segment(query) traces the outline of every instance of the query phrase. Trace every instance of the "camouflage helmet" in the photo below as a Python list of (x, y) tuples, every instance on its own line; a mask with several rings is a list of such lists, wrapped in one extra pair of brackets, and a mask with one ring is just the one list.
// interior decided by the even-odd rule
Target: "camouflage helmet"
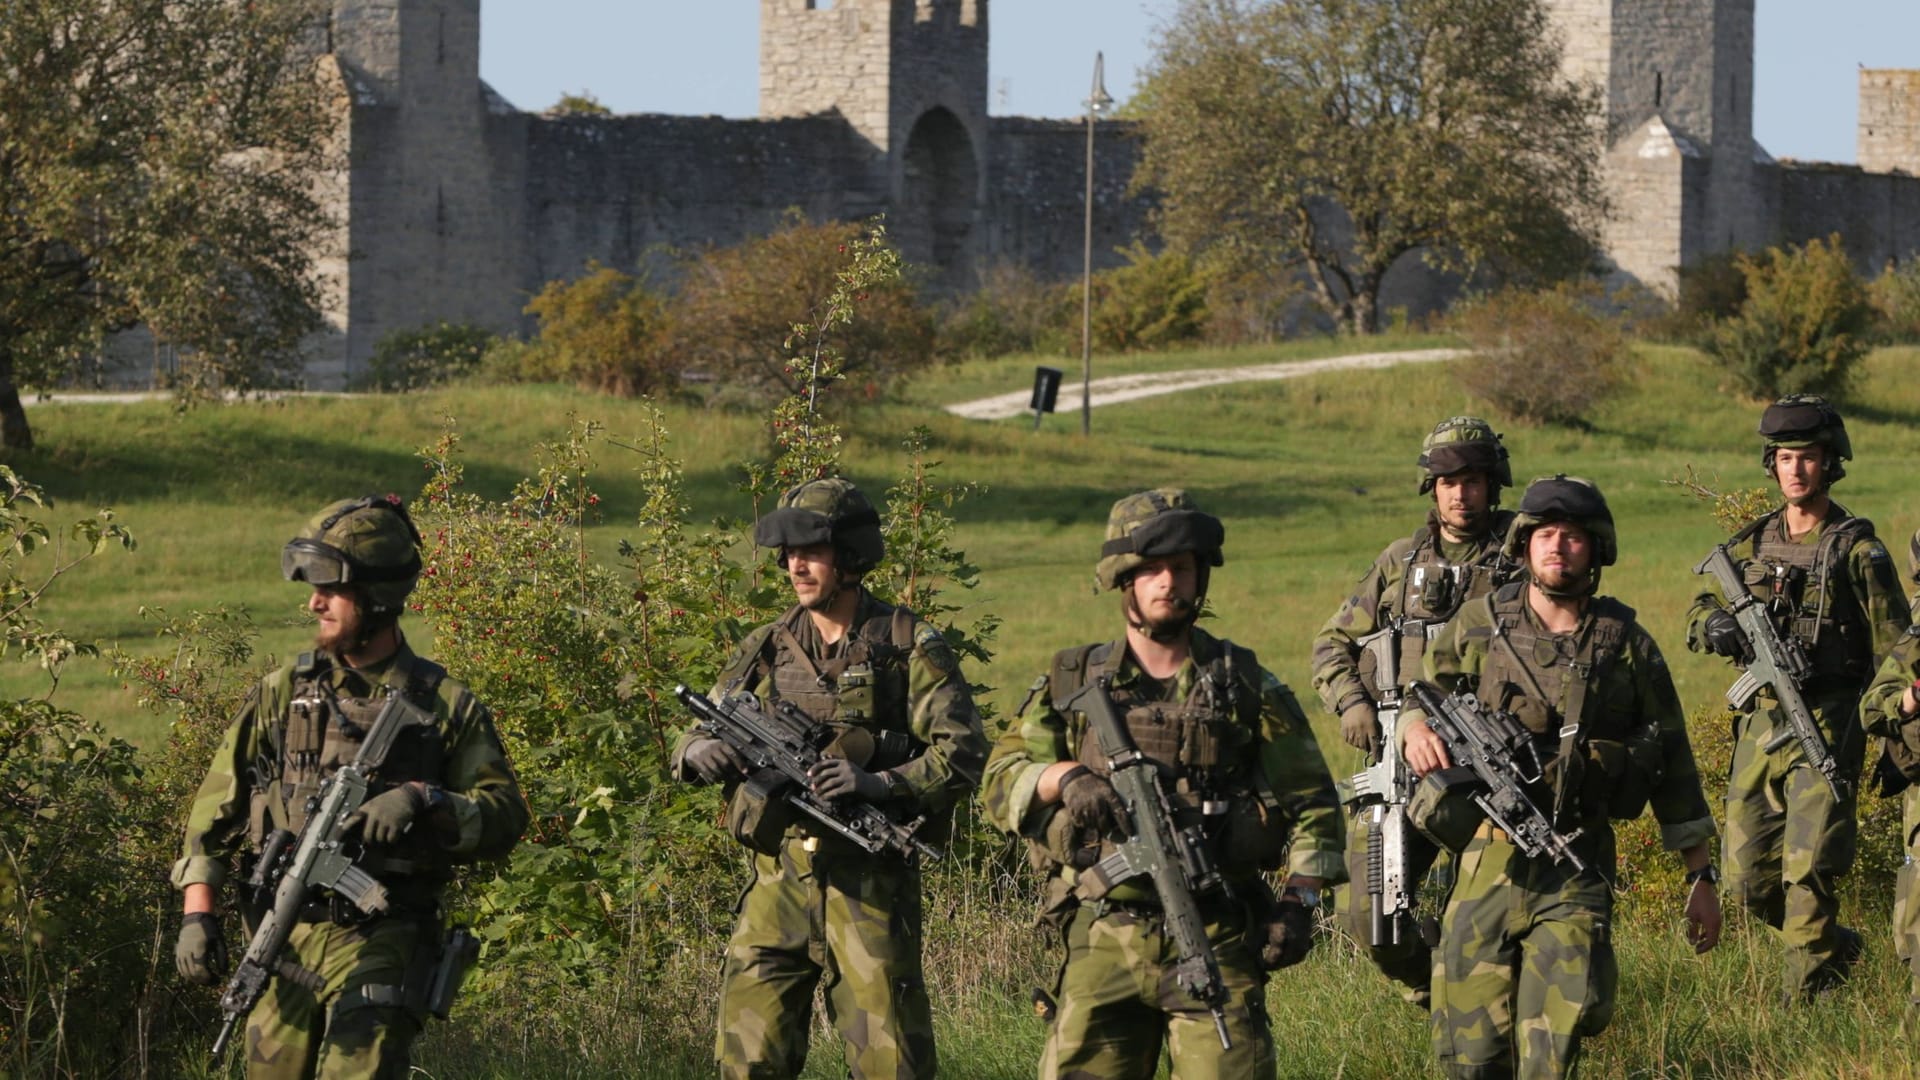
[(1604, 497), (1596, 485), (1582, 478), (1558, 474), (1533, 480), (1523, 495), (1505, 543), (1504, 554), (1517, 561), (1525, 563), (1530, 535), (1538, 526), (1558, 522), (1569, 522), (1587, 530), (1595, 549), (1594, 567), (1610, 566), (1616, 561), (1618, 551), (1613, 519)]
[(1095, 571), (1100, 590), (1116, 589), (1131, 572), (1150, 559), (1191, 551), (1202, 568), (1223, 565), (1224, 526), (1218, 518), (1200, 511), (1187, 491), (1176, 488), (1159, 488), (1127, 496), (1114, 503), (1109, 516), (1105, 539)]
[(831, 477), (804, 482), (781, 494), (776, 509), (761, 517), (754, 526), (754, 543), (767, 548), (793, 548), (830, 543), (836, 554), (836, 567), (844, 573), (861, 575), (876, 567), (884, 556), (884, 544), (878, 513), (863, 493), (849, 480)]
[(1434, 489), (1437, 478), (1468, 471), (1480, 471), (1488, 477), (1491, 504), (1498, 505), (1500, 490), (1513, 484), (1507, 451), (1499, 436), (1483, 418), (1462, 415), (1442, 420), (1424, 440), (1417, 463), (1421, 471), (1419, 492), (1425, 496)]
[(398, 616), (417, 581), (422, 567), (420, 535), (397, 494), (336, 501), (310, 520), (306, 527), (283, 547), (282, 570), (285, 579), (317, 586), (349, 585), (357, 589), (369, 616)]
[(1851, 445), (1842, 418), (1834, 407), (1821, 396), (1809, 394), (1795, 394), (1783, 398), (1765, 408), (1757, 430), (1764, 439), (1762, 457), (1763, 466), (1770, 479), (1774, 477), (1775, 451), (1780, 448), (1799, 449), (1817, 445), (1830, 448), (1833, 452), (1824, 481), (1828, 486), (1845, 476), (1844, 461), (1852, 458)]

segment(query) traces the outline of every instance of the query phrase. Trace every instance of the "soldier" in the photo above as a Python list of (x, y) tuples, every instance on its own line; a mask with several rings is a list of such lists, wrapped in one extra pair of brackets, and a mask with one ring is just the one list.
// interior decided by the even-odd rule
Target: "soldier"
[[(1502, 489), (1513, 484), (1506, 449), (1488, 423), (1479, 417), (1459, 416), (1441, 421), (1424, 441), (1419, 459), (1421, 495), (1433, 495), (1426, 523), (1382, 551), (1313, 641), (1313, 682), (1326, 708), (1340, 717), (1343, 739), (1375, 764), (1383, 753), (1398, 753), (1398, 739), (1384, 743), (1377, 705), (1420, 674), (1426, 643), (1460, 607), (1517, 577), (1518, 567), (1501, 552), (1513, 514), (1496, 511)], [(1427, 1008), (1432, 965), (1426, 927), (1399, 927), (1400, 940), (1375, 943), (1366, 890), (1370, 823), (1364, 806), (1350, 820), (1346, 858), (1352, 899), (1343, 906), (1348, 931), (1386, 975), (1404, 985), (1406, 1000)], [(1421, 834), (1407, 832), (1406, 879), (1415, 890), (1434, 863), (1438, 849)], [(1392, 686), (1380, 687), (1382, 650), (1393, 665)]]
[[(1908, 625), (1909, 612), (1892, 559), (1866, 519), (1854, 517), (1829, 496), (1852, 454), (1842, 418), (1824, 399), (1796, 394), (1766, 408), (1760, 422), (1763, 466), (1780, 489), (1785, 504), (1738, 533), (1728, 545), (1756, 597), (1766, 602), (1779, 632), (1805, 649), (1812, 673), (1799, 691), (1814, 714), (1840, 767), (1841, 798), (1811, 766), (1797, 740), (1773, 746), (1786, 722), (1765, 692), (1735, 721), (1736, 737), (1728, 788), (1724, 859), (1728, 889), (1751, 913), (1779, 931), (1786, 944), (1785, 994), (1790, 1001), (1808, 999), (1842, 982), (1863, 949), (1859, 933), (1838, 923), (1837, 881), (1851, 868), (1855, 855), (1857, 791), (1865, 744), (1857, 710), (1876, 658), (1885, 655)], [(1751, 644), (1718, 595), (1708, 590), (1697, 597), (1689, 614), (1689, 648), (1725, 656), (1737, 665), (1753, 657)]]
[[(822, 797), (864, 799), (905, 817), (929, 815), (929, 841), (940, 842), (952, 807), (977, 785), (987, 746), (968, 685), (942, 633), (906, 609), (881, 602), (860, 583), (884, 556), (879, 516), (864, 495), (845, 479), (821, 479), (789, 489), (755, 526), (755, 544), (774, 549), (798, 602), (781, 618), (748, 634), (728, 659), (712, 695), (751, 692), (766, 701), (785, 700), (843, 732), (812, 776), (812, 790)], [(931, 1012), (921, 967), (921, 877), (918, 866), (898, 858), (870, 856), (840, 837), (793, 824), (768, 841), (749, 787), (738, 784), (747, 764), (729, 745), (694, 728), (676, 744), (671, 767), (683, 781), (726, 784), (728, 826), (750, 847), (752, 876), (724, 962), (715, 1054), (727, 1077), (798, 1076), (806, 1057), (814, 987), (825, 974), (827, 1015), (841, 1034), (848, 1073), (857, 1078), (929, 1078), (937, 1071)]]
[[(1888, 792), (1903, 791), (1902, 835), (1907, 855), (1897, 877), (1893, 922), (1897, 955), (1910, 966), (1911, 975), (1909, 1008), (1920, 1007), (1920, 899), (1915, 895), (1920, 876), (1920, 787), (1913, 784), (1920, 779), (1920, 624), (1915, 624), (1899, 639), (1864, 694), (1860, 710), (1866, 731), (1885, 738), (1886, 767), (1896, 772)], [(1910, 546), (1910, 572), (1913, 580), (1920, 583), (1920, 532), (1916, 533)]]
[[(1067, 952), (1051, 996), (1038, 998), (1053, 1019), (1040, 1069), (1040, 1077), (1152, 1077), (1164, 1040), (1175, 1077), (1271, 1077), (1276, 1065), (1265, 1007), (1265, 973), (1301, 961), (1310, 947), (1320, 887), (1344, 876), (1337, 795), (1312, 732), (1292, 693), (1248, 651), (1196, 627), (1213, 568), (1222, 564), (1223, 525), (1179, 489), (1158, 489), (1122, 498), (1112, 509), (1096, 574), (1099, 588), (1119, 590), (1126, 631), (1120, 640), (1062, 650), (1032, 687), (1015, 723), (996, 744), (982, 796), (994, 824), (1030, 840), (1034, 863), (1047, 877), (1042, 920), (1060, 931)], [(1165, 927), (1154, 884), (1141, 876), (1110, 883), (1091, 871), (1129, 820), (1085, 715), (1063, 705), (1077, 690), (1098, 678), (1109, 678), (1114, 706), (1140, 750), (1165, 772), (1179, 828), (1202, 828), (1224, 883), (1195, 897), (1229, 995), (1222, 1012), (1232, 1049), (1223, 1050), (1208, 1009), (1176, 983), (1178, 952)], [(1291, 875), (1277, 900), (1261, 874), (1286, 864)]]
[[(1440, 795), (1439, 777), (1423, 781), (1410, 812), (1417, 822), (1457, 855), (1457, 879), (1445, 910), (1433, 988), (1432, 1031), (1440, 1064), (1453, 1077), (1564, 1076), (1572, 1072), (1582, 1038), (1601, 1033), (1611, 1020), (1618, 972), (1610, 940), (1615, 845), (1610, 821), (1636, 818), (1651, 802), (1666, 849), (1680, 851), (1686, 865), (1688, 937), (1699, 953), (1716, 945), (1722, 925), (1709, 846), (1715, 827), (1697, 775), (1681, 706), (1661, 652), (1627, 606), (1597, 593), (1602, 567), (1613, 564), (1617, 551), (1612, 516), (1599, 490), (1587, 480), (1557, 476), (1534, 481), (1524, 494), (1505, 546), (1508, 556), (1525, 562), (1526, 577), (1464, 607), (1432, 643), (1423, 662), (1427, 677), (1448, 691), (1471, 691), (1489, 709), (1511, 710), (1530, 732), (1547, 767), (1538, 803), (1588, 866), (1583, 872), (1546, 856), (1527, 857), (1462, 794)], [(1422, 777), (1453, 764), (1417, 706), (1404, 717), (1406, 759)]]
[(270, 831), (302, 829), (309, 800), (337, 767), (355, 759), (368, 728), (392, 694), (402, 694), (432, 716), (434, 725), (408, 725), (373, 773), (371, 796), (347, 823), (363, 842), (355, 863), (387, 886), (391, 910), (372, 918), (338, 898), (316, 897), (304, 908), (288, 942), (293, 960), (320, 984), (316, 991), (282, 970), (246, 1022), (246, 1064), (249, 1077), (405, 1077), (410, 1046), (421, 1027), (436, 965), (443, 961), (440, 903), (455, 863), (502, 856), (514, 846), (528, 822), (526, 808), (487, 708), (445, 670), (411, 651), (397, 623), (421, 570), (418, 533), (397, 496), (341, 501), (328, 506), (282, 550), (283, 576), (313, 587), (307, 607), (319, 624), (314, 649), (259, 681), (228, 728), (191, 808), (182, 858), (172, 868), (172, 883), (184, 893), (185, 915), (176, 951), (177, 969), (189, 981), (211, 985), (221, 978), (228, 958), (216, 906), (229, 859), (244, 840), (256, 853)]

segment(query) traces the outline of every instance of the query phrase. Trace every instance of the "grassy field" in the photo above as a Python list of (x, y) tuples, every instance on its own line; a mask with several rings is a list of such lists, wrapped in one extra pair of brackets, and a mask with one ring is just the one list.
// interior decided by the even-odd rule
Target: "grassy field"
[[(1376, 551), (1423, 518), (1413, 462), (1421, 437), (1439, 418), (1474, 409), (1441, 366), (1212, 388), (1096, 410), (1090, 440), (1064, 415), (1036, 434), (1029, 419), (974, 423), (947, 416), (933, 405), (1025, 387), (1036, 359), (1029, 356), (927, 374), (901, 396), (860, 415), (845, 460), (854, 478), (876, 493), (901, 472), (900, 440), (916, 424), (930, 428), (945, 477), (987, 489), (957, 508), (958, 542), (983, 572), (976, 608), (1004, 618), (992, 667), (968, 674), (995, 687), (986, 700), (1005, 715), (1056, 648), (1117, 633), (1115, 600), (1092, 593), (1092, 572), (1107, 508), (1119, 494), (1153, 485), (1182, 484), (1227, 522), (1226, 566), (1214, 574), (1215, 628), (1249, 647), (1304, 696), (1326, 745), (1339, 741), (1308, 690), (1308, 642)], [(535, 467), (534, 445), (559, 437), (576, 417), (605, 424), (596, 549), (610, 554), (631, 527), (639, 493), (619, 445), (640, 426), (636, 405), (552, 388), (462, 388), (415, 396), (250, 403), (175, 413), (165, 404), (39, 407), (31, 413), (41, 448), (8, 462), (60, 500), (55, 519), (111, 504), (141, 541), (137, 552), (105, 555), (60, 582), (42, 614), (74, 635), (144, 651), (165, 648), (140, 610), (245, 605), (264, 627), (263, 649), (284, 656), (307, 638), (300, 591), (277, 580), (277, 549), (318, 506), (372, 489), (416, 493), (424, 474), (414, 451), (456, 417), (474, 486), (498, 496)], [(1703, 963), (1684, 955), (1673, 926), (1656, 917), (1620, 923), (1623, 987), (1614, 1031), (1594, 1045), (1587, 1076), (1868, 1076), (1909, 1074), (1898, 1035), (1906, 987), (1887, 934), (1887, 897), (1848, 894), (1849, 919), (1868, 929), (1872, 951), (1860, 979), (1821, 1009), (1778, 1013), (1778, 958), (1766, 934), (1732, 918), (1728, 943)], [(1666, 649), (1689, 708), (1709, 704), (1728, 681), (1725, 666), (1686, 652), (1681, 618), (1699, 583), (1688, 571), (1718, 534), (1710, 515), (1666, 482), (1689, 467), (1729, 488), (1761, 485), (1753, 404), (1723, 394), (1705, 360), (1686, 349), (1642, 349), (1624, 393), (1578, 430), (1505, 428), (1517, 478), (1562, 471), (1597, 480), (1614, 508), (1623, 556), (1602, 587), (1632, 605)], [(519, 1020), (470, 1016), (432, 1034), (422, 1061), (438, 1076), (702, 1076), (716, 958), (702, 943), (670, 970), (635, 974), (630, 997), (529, 998)], [(1026, 988), (1047, 978), (1052, 960), (1025, 924), (1024, 890), (1014, 884), (936, 879), (929, 890), (930, 949), (948, 1076), (1030, 1076), (1043, 1031), (1025, 1010)], [(1429, 1072), (1424, 1026), (1349, 947), (1337, 942), (1276, 980), (1272, 1007), (1286, 1076), (1418, 1076)], [(1836, 494), (1902, 553), (1920, 518), (1920, 487), (1908, 475), (1920, 452), (1920, 350), (1875, 353), (1846, 415), (1858, 457)], [(699, 515), (746, 513), (736, 463), (765, 455), (759, 419), (668, 404), (668, 419)], [(54, 698), (151, 747), (164, 734), (98, 664), (72, 665)], [(1356, 348), (1324, 344), (1099, 361), (1098, 373), (1269, 362)], [(17, 696), (45, 687), (36, 669), (4, 660), (4, 693)], [(808, 1076), (836, 1075), (837, 1052), (816, 1053)], [(1336, 773), (1352, 768), (1351, 753), (1331, 751)]]

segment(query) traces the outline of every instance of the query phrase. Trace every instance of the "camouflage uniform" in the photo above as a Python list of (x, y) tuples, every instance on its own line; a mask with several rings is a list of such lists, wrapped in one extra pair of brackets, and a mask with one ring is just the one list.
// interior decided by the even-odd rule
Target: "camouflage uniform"
[[(1427, 678), (1447, 690), (1473, 692), (1487, 707), (1511, 710), (1536, 737), (1536, 744), (1550, 764), (1541, 802), (1563, 836), (1582, 830), (1575, 847), (1590, 868), (1583, 872), (1520, 852), (1501, 831), (1483, 821), (1457, 858), (1456, 880), (1445, 911), (1433, 978), (1432, 1028), (1436, 1053), (1448, 1076), (1566, 1076), (1573, 1070), (1582, 1038), (1601, 1033), (1611, 1021), (1618, 973), (1610, 939), (1612, 898), (1608, 875), (1617, 862), (1611, 821), (1637, 817), (1650, 802), (1661, 827), (1663, 846), (1675, 851), (1705, 843), (1715, 834), (1713, 820), (1699, 783), (1680, 703), (1661, 652), (1627, 606), (1604, 596), (1589, 599), (1578, 628), (1567, 634), (1549, 633), (1527, 605), (1527, 583), (1515, 583), (1463, 608), (1430, 645), (1424, 663)], [(1526, 500), (1508, 551), (1523, 555), (1528, 524)], [(1610, 518), (1607, 531), (1596, 565), (1612, 562)], [(1425, 720), (1416, 705), (1406, 717)]]
[[(837, 835), (817, 836), (798, 823), (789, 827), (776, 852), (752, 854), (752, 880), (736, 909), (739, 918), (724, 960), (715, 1054), (728, 1077), (792, 1077), (805, 1063), (814, 990), (824, 974), (827, 1014), (843, 1039), (848, 1070), (854, 1078), (931, 1077), (937, 1068), (931, 1012), (921, 967), (921, 878), (918, 868), (897, 858), (870, 856)], [(967, 683), (941, 632), (908, 611), (883, 603), (862, 590), (851, 632), (831, 647), (823, 643), (806, 610), (798, 606), (743, 640), (720, 675), (714, 696), (748, 691), (766, 699), (786, 699), (819, 720), (907, 737), (879, 740), (879, 757), (861, 763), (872, 771), (889, 770), (893, 778), (889, 808), (907, 817), (925, 813), (931, 821), (923, 836), (940, 843), (953, 806), (976, 785), (987, 746)], [(691, 779), (683, 756), (699, 735), (690, 729), (674, 748), (673, 771)]]
[[(1857, 791), (1866, 745), (1856, 709), (1875, 657), (1884, 655), (1905, 629), (1910, 617), (1890, 555), (1865, 519), (1853, 518), (1836, 502), (1819, 525), (1802, 537), (1788, 539), (1779, 511), (1762, 519), (1751, 539), (1732, 550), (1757, 595), (1773, 603), (1777, 628), (1805, 645), (1815, 674), (1801, 690), (1839, 763), (1848, 795), (1838, 800), (1793, 739), (1769, 753), (1766, 748), (1785, 723), (1769, 694), (1760, 695), (1753, 710), (1737, 718), (1734, 754), (1728, 785), (1724, 862), (1728, 891), (1756, 916), (1781, 932), (1787, 946), (1786, 984), (1790, 993), (1813, 993), (1842, 978), (1858, 946), (1858, 937), (1838, 923), (1837, 881), (1851, 868), (1855, 856)], [(1689, 648), (1705, 650), (1705, 620), (1723, 606), (1717, 594), (1701, 593), (1689, 614)], [(1775, 581), (1782, 581), (1779, 602), (1773, 602)]]
[[(1897, 877), (1892, 926), (1898, 955), (1912, 971), (1909, 1006), (1920, 1006), (1920, 896), (1915, 895), (1920, 883), (1920, 787), (1912, 784), (1920, 778), (1920, 717), (1908, 717), (1899, 710), (1905, 690), (1920, 677), (1920, 625), (1910, 626), (1885, 659), (1862, 697), (1861, 716), (1865, 730), (1886, 740), (1890, 760), (1884, 766), (1905, 772), (1892, 786), (1902, 790), (1902, 840), (1907, 855)], [(1920, 532), (1916, 532), (1909, 547), (1911, 579), (1920, 584)], [(1916, 594), (1909, 606), (1920, 606), (1920, 593)]]
[(427, 980), (441, 955), (440, 900), (454, 863), (499, 856), (515, 845), (529, 816), (487, 709), (462, 685), (402, 644), (395, 656), (365, 669), (354, 669), (325, 654), (309, 653), (261, 680), (226, 733), (190, 809), (183, 856), (172, 869), (175, 888), (201, 882), (217, 888), (227, 880), (227, 865), (243, 840), (257, 849), (271, 829), (300, 830), (306, 800), (333, 769), (353, 759), (358, 742), (389, 691), (407, 693), (434, 715), (434, 729), (408, 728), (375, 776), (374, 793), (415, 779), (439, 786), (457, 829), (457, 840), (441, 847), (432, 828), (415, 828), (397, 845), (369, 845), (360, 863), (389, 887), (392, 912), (366, 921), (348, 916), (340, 904), (318, 899), (307, 906), (289, 941), (296, 962), (325, 981), (318, 993), (279, 977), (246, 1021), (246, 1063), (250, 1077), (406, 1077), (410, 1044), (424, 1022)]
[[(1437, 518), (1430, 514), (1427, 524), (1383, 550), (1313, 641), (1313, 684), (1325, 707), (1337, 716), (1357, 702), (1382, 700), (1371, 660), (1359, 642), (1382, 630), (1396, 631), (1396, 665), (1402, 685), (1419, 674), (1427, 642), (1460, 607), (1512, 579), (1518, 570), (1501, 552), (1512, 513), (1493, 513), (1488, 535), (1458, 544), (1442, 539)], [(1368, 815), (1364, 808), (1349, 819), (1346, 859), (1351, 886), (1341, 904), (1349, 934), (1368, 951), (1380, 971), (1407, 987), (1409, 1000), (1425, 1006), (1432, 967), (1431, 951), (1420, 934), (1406, 934), (1399, 944), (1371, 945), (1372, 929), (1365, 885), (1369, 832)], [(1407, 873), (1410, 881), (1424, 881), (1440, 850), (1419, 833), (1410, 833)]]

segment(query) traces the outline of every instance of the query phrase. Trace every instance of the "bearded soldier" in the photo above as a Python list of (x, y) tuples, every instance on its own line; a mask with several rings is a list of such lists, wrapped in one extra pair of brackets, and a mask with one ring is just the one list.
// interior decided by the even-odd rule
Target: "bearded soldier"
[[(1052, 993), (1038, 999), (1053, 1016), (1039, 1075), (1052, 1077), (1151, 1077), (1166, 1043), (1176, 1078), (1271, 1077), (1276, 1067), (1265, 1007), (1265, 973), (1300, 961), (1310, 948), (1320, 887), (1342, 878), (1341, 823), (1335, 790), (1311, 730), (1291, 691), (1260, 666), (1253, 653), (1196, 627), (1213, 568), (1222, 565), (1223, 525), (1179, 489), (1162, 488), (1129, 496), (1114, 504), (1095, 573), (1100, 589), (1119, 591), (1126, 632), (1119, 640), (1064, 649), (1032, 687), (1015, 725), (996, 743), (982, 796), (996, 826), (1030, 840), (1035, 863), (1047, 876), (1042, 919), (1060, 932), (1067, 953)], [(1181, 956), (1154, 882), (1141, 874), (1110, 881), (1102, 862), (1152, 808), (1124, 803), (1111, 781), (1112, 765), (1085, 713), (1069, 704), (1084, 687), (1104, 685), (1128, 737), (1161, 777), (1177, 830), (1195, 830), (1219, 879), (1193, 896), (1224, 987), (1215, 1013), (1180, 984)], [(1291, 873), (1277, 898), (1261, 873), (1285, 865)]]
[(1660, 650), (1625, 604), (1596, 594), (1601, 572), (1617, 555), (1613, 520), (1601, 492), (1585, 479), (1559, 476), (1537, 480), (1524, 492), (1505, 550), (1525, 564), (1526, 577), (1466, 606), (1432, 643), (1423, 662), (1426, 676), (1446, 691), (1474, 693), (1486, 709), (1510, 711), (1529, 733), (1545, 774), (1530, 793), (1586, 867), (1543, 854), (1528, 856), (1460, 790), (1446, 786), (1451, 757), (1417, 705), (1407, 712), (1403, 740), (1407, 761), (1423, 779), (1410, 814), (1436, 841), (1457, 852), (1457, 879), (1445, 909), (1434, 977), (1431, 1025), (1438, 1059), (1448, 1075), (1462, 1077), (1561, 1077), (1573, 1070), (1582, 1038), (1602, 1032), (1611, 1020), (1618, 974), (1610, 938), (1615, 847), (1610, 821), (1636, 818), (1651, 803), (1666, 848), (1680, 852), (1686, 865), (1688, 936), (1700, 953), (1716, 944), (1722, 924), (1708, 847), (1715, 827), (1696, 772), (1682, 709)]
[[(1506, 450), (1492, 427), (1479, 417), (1459, 416), (1441, 421), (1425, 439), (1419, 458), (1419, 492), (1434, 500), (1425, 524), (1381, 552), (1313, 642), (1313, 682), (1325, 706), (1340, 717), (1343, 739), (1375, 764), (1383, 753), (1398, 754), (1398, 739), (1384, 743), (1377, 705), (1396, 700), (1402, 685), (1420, 676), (1426, 643), (1462, 605), (1517, 577), (1517, 566), (1501, 552), (1513, 514), (1496, 511), (1502, 489), (1513, 484)], [(1427, 1007), (1432, 966), (1426, 928), (1410, 925), (1393, 927), (1377, 942), (1367, 896), (1370, 809), (1362, 806), (1349, 823), (1347, 859), (1352, 901), (1344, 906), (1348, 929), (1386, 975), (1403, 984), (1409, 1001)], [(1406, 834), (1406, 880), (1415, 891), (1436, 859), (1437, 848), (1420, 834)], [(1383, 653), (1392, 673), (1381, 670)]]
[[(1865, 741), (1856, 709), (1874, 666), (1907, 628), (1909, 612), (1892, 559), (1868, 520), (1853, 516), (1829, 495), (1853, 455), (1842, 418), (1824, 399), (1797, 394), (1768, 406), (1761, 419), (1762, 465), (1781, 491), (1785, 504), (1738, 533), (1728, 545), (1752, 594), (1764, 603), (1778, 634), (1804, 651), (1811, 672), (1799, 689), (1837, 763), (1839, 794), (1810, 764), (1799, 740), (1775, 738), (1790, 729), (1772, 693), (1763, 691), (1736, 721), (1736, 739), (1727, 795), (1725, 862), (1728, 889), (1751, 913), (1782, 933), (1787, 951), (1785, 982), (1788, 1001), (1807, 999), (1842, 982), (1862, 951), (1862, 936), (1838, 922), (1837, 882), (1851, 867), (1855, 855), (1857, 794)], [(1738, 666), (1753, 658), (1752, 644), (1716, 593), (1702, 592), (1689, 613), (1689, 648), (1725, 656)]]
[(407, 724), (373, 770), (369, 798), (347, 822), (358, 845), (354, 864), (386, 887), (389, 909), (371, 917), (337, 897), (317, 895), (301, 910), (289, 941), (296, 978), (283, 967), (246, 1022), (245, 1059), (249, 1077), (404, 1077), (442, 953), (440, 904), (454, 864), (506, 854), (523, 832), (529, 815), (486, 707), (442, 668), (410, 650), (397, 623), (421, 570), (418, 533), (398, 497), (386, 496), (338, 502), (324, 509), (282, 552), (283, 575), (313, 588), (307, 607), (319, 624), (314, 648), (255, 685), (222, 741), (190, 810), (183, 857), (173, 866), (172, 881), (184, 894), (185, 917), (175, 955), (181, 976), (206, 985), (220, 980), (228, 957), (216, 908), (230, 857), (244, 840), (256, 853), (274, 829), (299, 833), (319, 788), (339, 767), (355, 760), (372, 723), (393, 695), (403, 695), (433, 722)]
[[(784, 616), (743, 638), (721, 672), (713, 697), (749, 692), (769, 703), (783, 700), (841, 731), (829, 755), (811, 774), (812, 791), (822, 799), (865, 799), (904, 819), (926, 814), (932, 823), (924, 838), (939, 843), (953, 807), (977, 785), (987, 746), (967, 683), (942, 633), (906, 609), (881, 602), (860, 584), (885, 554), (879, 517), (868, 499), (848, 480), (832, 478), (803, 483), (781, 495), (776, 509), (755, 523), (754, 543), (775, 550), (797, 602)], [(764, 816), (778, 810), (755, 802), (742, 780), (748, 763), (730, 745), (695, 728), (680, 737), (671, 766), (684, 781), (726, 784), (728, 827), (751, 851), (752, 881), (743, 898), (723, 968), (715, 1057), (727, 1077), (793, 1077), (805, 1063), (814, 990), (824, 975), (827, 1015), (842, 1037), (847, 1068), (855, 1078), (923, 1078), (937, 1071), (931, 1011), (922, 973), (921, 877), (918, 866), (894, 855), (870, 855), (839, 836), (798, 823), (767, 828)]]

